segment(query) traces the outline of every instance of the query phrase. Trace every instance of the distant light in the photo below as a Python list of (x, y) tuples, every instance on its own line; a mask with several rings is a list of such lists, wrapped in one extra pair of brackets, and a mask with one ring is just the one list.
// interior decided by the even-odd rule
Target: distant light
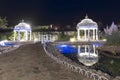
[(52, 23), (50, 26), (51, 30), (52, 28)]
[(107, 39), (103, 39), (103, 41), (107, 41)]
[(53, 29), (58, 30), (58, 28), (56, 27)]
[(72, 42), (75, 42), (77, 40), (74, 38), (70, 38), (71, 43)]

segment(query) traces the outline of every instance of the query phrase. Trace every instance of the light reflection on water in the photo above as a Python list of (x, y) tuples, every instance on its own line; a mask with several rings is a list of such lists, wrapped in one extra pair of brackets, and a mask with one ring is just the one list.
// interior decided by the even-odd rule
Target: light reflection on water
[[(67, 57), (68, 57), (75, 62), (79, 64), (86, 65), (84, 66), (89, 66), (91, 68), (102, 71), (103, 72), (107, 73), (112, 76), (114, 77), (116, 76), (120, 76), (120, 63), (119, 65), (120, 59), (113, 58), (105, 55), (106, 54), (110, 54), (106, 52), (99, 51), (99, 54), (98, 51), (96, 48), (100, 46), (102, 46), (102, 44), (92, 44), (90, 45), (68, 45), (74, 47), (75, 50), (76, 48), (77, 52), (75, 53), (71, 53), (67, 54), (69, 53), (65, 54), (67, 53), (61, 53), (63, 54)], [(68, 47), (66, 50), (69, 50), (68, 52), (71, 51), (72, 49), (70, 51), (69, 49)]]
[(77, 58), (79, 61), (80, 62), (86, 66), (91, 66), (98, 62), (98, 51), (96, 50), (96, 46), (94, 45), (79, 45), (77, 46), (78, 52)]
[(61, 53), (65, 55), (65, 56), (70, 58), (71, 59), (76, 62), (79, 62), (85, 65), (86, 66), (91, 66), (98, 62), (98, 50), (97, 52), (96, 47), (101, 46), (99, 45), (94, 44), (88, 45), (76, 45), (62, 44), (58, 44), (57, 47)]

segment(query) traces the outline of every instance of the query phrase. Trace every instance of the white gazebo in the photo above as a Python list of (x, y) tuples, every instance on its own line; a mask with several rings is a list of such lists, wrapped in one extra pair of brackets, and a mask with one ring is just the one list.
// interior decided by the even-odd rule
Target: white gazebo
[[(17, 25), (14, 27), (14, 41), (17, 41), (15, 40), (20, 41), (27, 41), (31, 40), (31, 36), (32, 30), (30, 25), (26, 23), (22, 20), (22, 22), (21, 22)], [(24, 34), (21, 34), (22, 33)]]
[(98, 27), (97, 23), (93, 21), (93, 20), (88, 18), (88, 16), (85, 16), (85, 20), (84, 18), (81, 22), (78, 23), (76, 28), (77, 30), (77, 39), (80, 41), (91, 41), (89, 40), (93, 41), (98, 40)]

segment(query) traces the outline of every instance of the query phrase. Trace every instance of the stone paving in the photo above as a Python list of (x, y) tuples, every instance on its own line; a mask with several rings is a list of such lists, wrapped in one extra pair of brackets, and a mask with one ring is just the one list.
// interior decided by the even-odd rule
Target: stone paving
[(36, 43), (34, 44), (28, 44), (20, 46), (18, 49), (12, 51), (7, 53), (8, 54), (1, 54), (0, 57), (0, 80), (90, 80), (90, 79), (75, 72), (73, 72), (61, 65), (57, 63), (53, 60), (47, 55), (46, 54), (43, 49), (43, 45), (39, 44), (41, 43)]

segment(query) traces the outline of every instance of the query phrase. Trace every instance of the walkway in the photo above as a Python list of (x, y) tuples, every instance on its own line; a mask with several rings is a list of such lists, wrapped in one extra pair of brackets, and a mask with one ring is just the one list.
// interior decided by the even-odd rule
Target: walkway
[(48, 56), (46, 54), (43, 49), (43, 46), (39, 43), (35, 43), (37, 44), (29, 44), (23, 45), (16, 50), (5, 54), (1, 54), (0, 57), (0, 80), (90, 80), (85, 77), (80, 75), (80, 74), (73, 72), (67, 69), (63, 66), (57, 63)]

